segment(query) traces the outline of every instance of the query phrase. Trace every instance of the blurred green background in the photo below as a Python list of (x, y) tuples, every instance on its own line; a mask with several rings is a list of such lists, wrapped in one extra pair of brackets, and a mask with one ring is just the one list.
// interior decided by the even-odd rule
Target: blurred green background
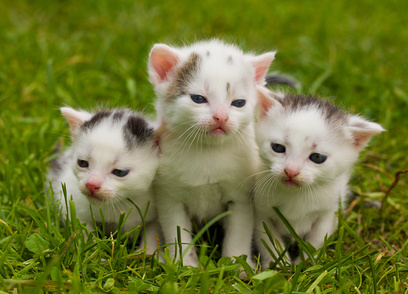
[[(407, 179), (404, 175), (389, 196), (386, 209), (387, 222), (382, 224), (377, 210), (365, 210), (364, 201), (381, 201), (394, 179), (394, 172), (408, 168), (408, 82), (408, 29), (407, 24), (408, 0), (374, 1), (370, 0), (316, 1), (277, 0), (267, 1), (254, 0), (228, 1), (205, 0), (201, 1), (79, 0), (0, 0), (0, 218), (6, 222), (13, 231), (21, 232), (31, 225), (31, 230), (37, 230), (29, 215), (25, 212), (24, 205), (41, 209), (44, 205), (44, 175), (56, 141), (69, 135), (69, 131), (57, 108), (64, 105), (88, 109), (100, 106), (124, 106), (154, 112), (154, 94), (147, 75), (147, 62), (150, 49), (155, 43), (180, 45), (215, 37), (234, 43), (247, 52), (261, 53), (272, 50), (279, 50), (270, 70), (290, 75), (301, 83), (300, 92), (311, 93), (332, 99), (344, 108), (381, 123), (388, 131), (374, 138), (356, 168), (351, 185), (353, 192), (363, 199), (347, 217), (348, 223), (365, 242), (371, 242), (382, 251), (391, 252), (391, 244), (398, 250), (406, 240), (408, 228), (404, 220), (408, 218)], [(30, 258), (22, 237), (13, 239), (13, 251), (19, 253), (20, 262)], [(345, 248), (354, 248), (355, 240), (349, 238)], [(388, 240), (387, 247), (378, 240)], [(0, 237), (7, 236), (6, 230)]]

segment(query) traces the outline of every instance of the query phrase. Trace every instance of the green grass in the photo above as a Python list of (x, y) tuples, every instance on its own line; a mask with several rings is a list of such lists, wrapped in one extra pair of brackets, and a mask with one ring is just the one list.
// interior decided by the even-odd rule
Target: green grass
[[(122, 292), (205, 293), (408, 293), (408, 197), (407, 193), (408, 175), (401, 172), (399, 180), (388, 193), (397, 172), (408, 168), (408, 111), (408, 84), (406, 79), (408, 67), (408, 31), (406, 27), (407, 1), (396, 0), (384, 1), (311, 1), (197, 1), (73, 0), (14, 1), (1, 0), (0, 7), (0, 288), (6, 293), (118, 293)], [(312, 256), (298, 266), (287, 266), (259, 273), (248, 272), (249, 278), (241, 282), (236, 269), (246, 265), (243, 259), (213, 258), (219, 254), (211, 248), (202, 247), (200, 255), (201, 267), (192, 269), (172, 264), (162, 265), (153, 264), (135, 246), (127, 233), (115, 238), (97, 238), (85, 242), (80, 223), (73, 221), (62, 227), (57, 213), (46, 199), (44, 189), (44, 176), (55, 142), (69, 135), (68, 127), (57, 110), (62, 105), (89, 109), (102, 105), (141, 108), (153, 113), (154, 92), (147, 78), (147, 57), (152, 44), (160, 42), (178, 45), (214, 36), (235, 43), (247, 51), (262, 52), (279, 49), (271, 69), (292, 75), (302, 83), (301, 91), (331, 98), (343, 107), (381, 123), (388, 131), (374, 138), (357, 165), (351, 181), (351, 188), (356, 196), (346, 214), (340, 216), (339, 229), (317, 256)], [(371, 204), (384, 201), (382, 211)]]

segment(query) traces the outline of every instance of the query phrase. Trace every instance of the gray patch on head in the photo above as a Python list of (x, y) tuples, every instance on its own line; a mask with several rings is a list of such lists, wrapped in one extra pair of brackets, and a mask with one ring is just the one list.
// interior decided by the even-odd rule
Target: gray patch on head
[(92, 129), (99, 124), (104, 120), (108, 118), (112, 113), (112, 111), (108, 110), (103, 110), (105, 111), (100, 111), (94, 114), (90, 120), (83, 122), (85, 123), (81, 126), (81, 130), (84, 131), (88, 131)]
[(232, 64), (233, 62), (232, 56), (229, 56), (227, 59), (227, 64)]
[(119, 109), (115, 111), (113, 115), (113, 122), (117, 122), (121, 121), (126, 112), (126, 110), (124, 109)]
[(192, 53), (189, 57), (177, 70), (175, 74), (175, 78), (173, 82), (169, 87), (166, 97), (167, 99), (171, 99), (178, 96), (182, 94), (187, 94), (187, 87), (188, 83), (196, 77), (196, 73), (198, 72), (201, 58), (197, 53)]
[(299, 110), (315, 108), (320, 112), (327, 123), (334, 126), (338, 125), (342, 125), (346, 124), (348, 115), (347, 113), (336, 106), (332, 103), (326, 100), (319, 99), (313, 96), (309, 95), (305, 96), (299, 95), (287, 95), (281, 102), (285, 109), (292, 112), (301, 111)]
[(150, 127), (147, 121), (143, 117), (136, 115), (130, 115), (127, 120), (123, 127), (123, 133), (127, 148), (130, 149), (137, 145), (146, 143), (148, 141), (153, 138), (153, 128)]
[(211, 56), (210, 55), (210, 51), (207, 51), (206, 54), (207, 57)]
[(227, 82), (226, 88), (227, 94), (230, 90), (230, 84), (231, 83)]

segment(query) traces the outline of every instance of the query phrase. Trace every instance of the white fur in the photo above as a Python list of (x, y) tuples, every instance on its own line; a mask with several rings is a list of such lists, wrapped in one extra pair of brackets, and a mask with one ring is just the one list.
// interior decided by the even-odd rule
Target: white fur
[[(263, 222), (268, 226), (274, 237), (285, 248), (284, 237), (290, 237), (289, 231), (271, 207), (277, 207), (293, 227), (298, 235), (310, 243), (316, 248), (320, 248), (323, 244), (325, 236), (329, 236), (334, 232), (337, 223), (336, 212), (343, 201), (348, 189), (347, 185), (353, 165), (358, 158), (359, 153), (373, 134), (383, 131), (382, 127), (377, 124), (369, 122), (357, 116), (347, 115), (348, 122), (344, 125), (333, 129), (322, 116), (320, 111), (313, 107), (305, 108), (293, 112), (284, 110), (282, 106), (275, 102), (269, 111), (261, 117), (256, 127), (256, 136), (263, 164), (262, 168), (257, 174), (254, 200), (256, 220), (256, 227), (255, 240), (261, 256), (262, 268), (267, 268), (273, 259), (260, 240), (263, 239), (273, 251), (277, 253), (265, 233)], [(285, 184), (287, 177), (284, 171), (285, 167), (301, 171), (294, 179), (299, 186), (296, 187)], [(319, 153), (327, 156), (327, 160), (320, 164), (313, 163), (308, 157), (313, 153)], [(371, 132), (361, 145), (356, 146), (356, 137), (357, 128), (361, 131)], [(271, 143), (277, 143), (286, 146), (286, 153), (278, 153), (272, 150)], [(299, 262), (299, 257), (294, 262)]]
[[(113, 124), (109, 121), (104, 121), (97, 125), (89, 132), (83, 133), (78, 127), (93, 116), (83, 111), (80, 112), (69, 108), (62, 108), (63, 112), (70, 124), (73, 135), (73, 144), (63, 155), (63, 160), (65, 164), (61, 173), (50, 171), (48, 177), (52, 182), (55, 197), (62, 210), (62, 221), (70, 210), (66, 207), (61, 184), (66, 183), (68, 201), (72, 197), (75, 207), (77, 217), (89, 230), (93, 231), (93, 222), (90, 208), (96, 222), (102, 222), (101, 209), (106, 223), (118, 223), (121, 212), (130, 213), (128, 218), (123, 228), (126, 231), (142, 223), (142, 219), (136, 207), (127, 200), (128, 197), (137, 205), (144, 215), (148, 204), (150, 202), (148, 211), (144, 220), (146, 224), (146, 244), (147, 252), (151, 254), (157, 249), (156, 233), (158, 235), (158, 226), (156, 222), (156, 210), (152, 194), (151, 187), (158, 165), (158, 151), (154, 148), (152, 143), (144, 144), (128, 150), (122, 133), (123, 122)], [(100, 180), (102, 184), (98, 192), (98, 197), (104, 201), (92, 199), (87, 190), (86, 183), (91, 178)], [(130, 170), (126, 177), (117, 177), (111, 172), (115, 169)], [(86, 160), (89, 164), (89, 168), (78, 167), (77, 159)]]
[[(188, 244), (192, 242), (190, 218), (194, 217), (201, 221), (209, 220), (223, 212), (227, 207), (231, 214), (224, 219), (225, 233), (222, 255), (231, 257), (246, 254), (250, 263), (253, 228), (253, 215), (250, 202), (250, 190), (253, 183), (248, 179), (256, 169), (258, 161), (254, 138), (253, 121), (254, 113), (257, 102), (256, 83), (263, 84), (264, 75), (275, 53), (258, 56), (247, 55), (234, 46), (214, 40), (178, 49), (163, 45), (154, 45), (150, 56), (149, 73), (158, 98), (157, 109), (162, 122), (161, 159), (157, 177), (155, 181), (159, 220), (163, 229), (166, 243), (173, 243), (177, 240), (176, 227), (181, 226), (181, 243)], [(175, 74), (193, 52), (199, 55), (203, 61), (194, 76), (189, 82), (186, 93), (170, 99), (166, 98), (170, 86), (174, 81)], [(216, 123), (213, 117), (216, 113), (229, 117), (224, 126), (225, 134), (210, 134)], [(197, 266), (198, 262), (195, 250), (188, 251), (185, 244), (183, 264)], [(199, 105), (191, 100), (190, 93), (204, 96), (208, 102)], [(236, 99), (246, 99), (246, 105), (240, 109), (230, 104)], [(162, 55), (168, 56), (168, 60), (177, 60), (172, 66), (159, 62)], [(167, 76), (161, 75), (163, 69), (167, 69)], [(226, 61), (230, 56), (233, 61), (230, 65)], [(259, 63), (266, 68), (263, 72), (259, 67)], [(230, 91), (225, 90), (228, 82), (230, 86)], [(174, 246), (169, 246), (170, 249), (174, 255)], [(205, 56), (210, 51), (209, 59)]]

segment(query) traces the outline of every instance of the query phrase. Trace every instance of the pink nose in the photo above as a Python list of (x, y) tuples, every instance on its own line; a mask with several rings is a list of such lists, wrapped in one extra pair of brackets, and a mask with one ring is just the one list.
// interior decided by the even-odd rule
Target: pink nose
[(297, 176), (298, 174), (299, 176), (299, 170), (289, 169), (291, 168), (285, 168), (284, 171), (286, 175), (287, 175), (289, 179), (291, 179)]
[(91, 182), (87, 182), (86, 185), (87, 188), (91, 195), (92, 195), (97, 191), (100, 189), (100, 185), (97, 183)]
[(228, 121), (229, 117), (227, 115), (217, 114), (213, 116), (213, 118), (219, 125), (223, 125), (224, 124)]

